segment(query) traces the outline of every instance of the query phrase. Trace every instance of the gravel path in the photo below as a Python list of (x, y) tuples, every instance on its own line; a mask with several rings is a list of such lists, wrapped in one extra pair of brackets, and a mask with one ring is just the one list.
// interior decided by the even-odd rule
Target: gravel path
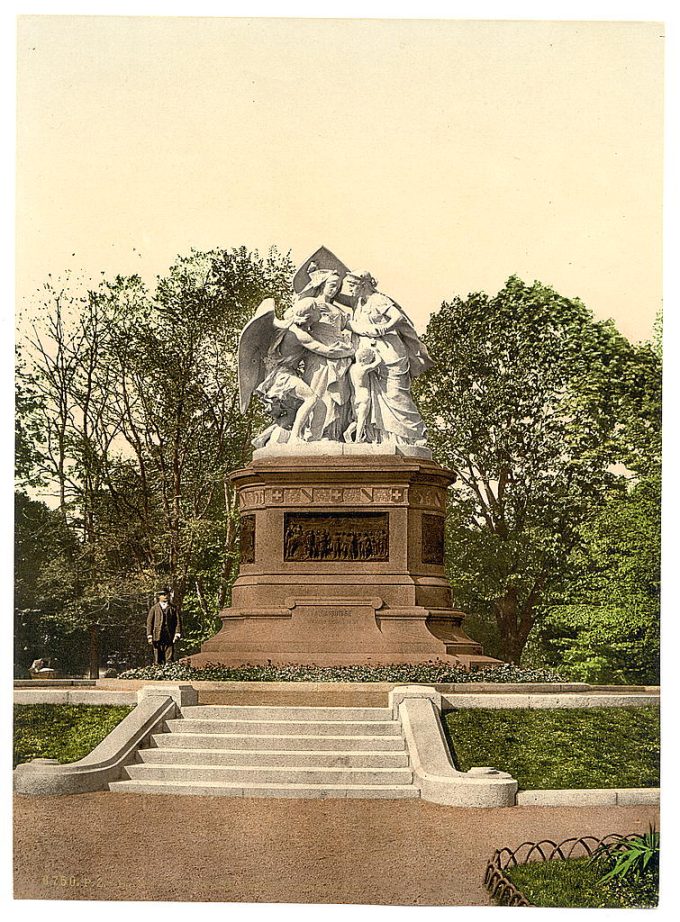
[(496, 847), (549, 837), (558, 841), (573, 835), (642, 832), (659, 813), (654, 807), (622, 807), (466, 809), (439, 806), (423, 801), (295, 800), (99, 793), (72, 796), (42, 797), (14, 795), (15, 852), (15, 897), (19, 899), (143, 900), (396, 904), (415, 905), (489, 905), (482, 881), (485, 865)]

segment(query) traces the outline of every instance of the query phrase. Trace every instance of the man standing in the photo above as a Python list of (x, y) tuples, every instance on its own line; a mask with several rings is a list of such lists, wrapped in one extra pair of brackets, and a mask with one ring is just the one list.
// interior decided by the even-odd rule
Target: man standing
[(166, 587), (156, 593), (157, 602), (149, 611), (147, 618), (147, 641), (153, 647), (154, 663), (159, 664), (172, 661), (174, 657), (174, 643), (181, 638), (181, 618), (176, 608), (169, 600), (170, 592)]

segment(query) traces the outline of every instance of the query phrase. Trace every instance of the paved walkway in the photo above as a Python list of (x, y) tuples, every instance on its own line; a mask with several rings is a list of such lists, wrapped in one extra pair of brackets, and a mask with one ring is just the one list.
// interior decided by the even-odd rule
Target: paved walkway
[(659, 812), (653, 807), (587, 807), (565, 808), (519, 807), (494, 810), (444, 807), (421, 801), (375, 801), (248, 799), (99, 793), (64, 797), (15, 796), (15, 897), (21, 899), (144, 900), (395, 904), (412, 905), (489, 905), (482, 881), (486, 863), (496, 847), (545, 838), (560, 840), (574, 835), (643, 832)]

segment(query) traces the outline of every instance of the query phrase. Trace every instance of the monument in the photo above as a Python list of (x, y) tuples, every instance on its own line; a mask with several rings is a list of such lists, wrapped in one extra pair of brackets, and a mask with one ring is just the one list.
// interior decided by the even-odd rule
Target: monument
[(222, 629), (189, 659), (192, 665), (286, 664), (338, 665), (442, 662), (467, 668), (495, 664), (463, 630), (464, 613), (454, 609), (444, 566), (444, 531), (447, 489), (455, 477), (434, 461), (426, 443), (426, 430), (411, 393), (411, 381), (434, 363), (401, 306), (379, 291), (370, 272), (352, 272), (323, 246), (300, 267), (293, 280), (294, 302), (278, 319), (273, 300), (265, 300), (242, 332), (239, 345), (239, 385), (242, 412), (257, 395), (273, 421), (254, 441), (253, 461), (231, 476), (238, 495), (241, 524), (241, 564), (230, 607), (221, 612)]

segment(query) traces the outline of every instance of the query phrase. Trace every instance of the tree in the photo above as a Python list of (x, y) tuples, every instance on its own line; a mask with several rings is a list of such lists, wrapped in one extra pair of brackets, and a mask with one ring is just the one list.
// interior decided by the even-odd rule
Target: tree
[(138, 517), (147, 536), (148, 565), (173, 586), (176, 604), (182, 605), (187, 594), (193, 596), (193, 611), (209, 621), (226, 602), (237, 562), (238, 518), (228, 474), (249, 458), (254, 412), (244, 416), (239, 411), (236, 353), (240, 331), (261, 301), (268, 295), (286, 301), (292, 265), (289, 258), (272, 251), (265, 260), (243, 248), (231, 251), (194, 252), (176, 263), (165, 278), (159, 280), (154, 296), (130, 311), (129, 280), (118, 280), (109, 295), (114, 306), (124, 297), (126, 308), (118, 313), (127, 319), (119, 324), (112, 372), (119, 385), (113, 412), (118, 419), (140, 483)]
[(659, 674), (661, 479), (658, 474), (647, 476), (632, 487), (626, 495), (613, 497), (582, 531), (582, 544), (570, 555), (570, 579), (557, 604), (548, 605), (532, 643), (534, 662), (557, 667), (577, 681), (602, 683), (658, 684)]
[(92, 632), (92, 670), (98, 668), (96, 644), (99, 627), (139, 632), (139, 613), (160, 581), (174, 587), (175, 600), (191, 614), (188, 636), (213, 632), (216, 613), (227, 600), (238, 557), (238, 518), (228, 474), (246, 461), (254, 413), (244, 418), (238, 410), (236, 352), (240, 330), (263, 298), (276, 295), (285, 302), (292, 266), (289, 259), (273, 250), (265, 258), (244, 248), (191, 254), (178, 260), (150, 293), (139, 277), (118, 277), (78, 294), (65, 285), (49, 282), (22, 351), (27, 378), (38, 397), (32, 402), (35, 467), (55, 497), (63, 522), (77, 537), (78, 581), (69, 604), (72, 616)]
[(18, 491), (15, 495), (14, 598), (14, 620), (15, 666), (24, 671), (34, 659), (44, 655), (52, 655), (63, 661), (65, 650), (55, 641), (55, 635), (63, 636), (71, 633), (66, 618), (60, 619), (75, 591), (77, 540), (58, 512)]
[(590, 521), (608, 497), (625, 491), (625, 472), (614, 467), (629, 457), (623, 434), (632, 432), (622, 421), (633, 408), (638, 419), (645, 418), (645, 390), (635, 350), (610, 322), (596, 322), (581, 301), (562, 297), (552, 289), (537, 282), (530, 286), (513, 276), (494, 298), (481, 293), (446, 303), (430, 320), (425, 339), (432, 356), (447, 356), (417, 382), (417, 392), (436, 458), (455, 473), (446, 556), (459, 603), (478, 614), (495, 618), (502, 657), (517, 663), (544, 601), (564, 583), (570, 552), (581, 542), (581, 528)]
[(576, 680), (591, 682), (656, 684), (659, 680), (660, 628), (661, 498), (661, 316), (655, 322), (653, 341), (633, 346), (635, 361), (629, 370), (619, 431), (625, 463), (630, 475), (625, 494), (612, 496), (592, 520), (581, 528), (580, 542), (570, 554), (567, 577), (561, 592), (546, 603), (544, 614), (530, 640), (532, 662), (558, 667)]

